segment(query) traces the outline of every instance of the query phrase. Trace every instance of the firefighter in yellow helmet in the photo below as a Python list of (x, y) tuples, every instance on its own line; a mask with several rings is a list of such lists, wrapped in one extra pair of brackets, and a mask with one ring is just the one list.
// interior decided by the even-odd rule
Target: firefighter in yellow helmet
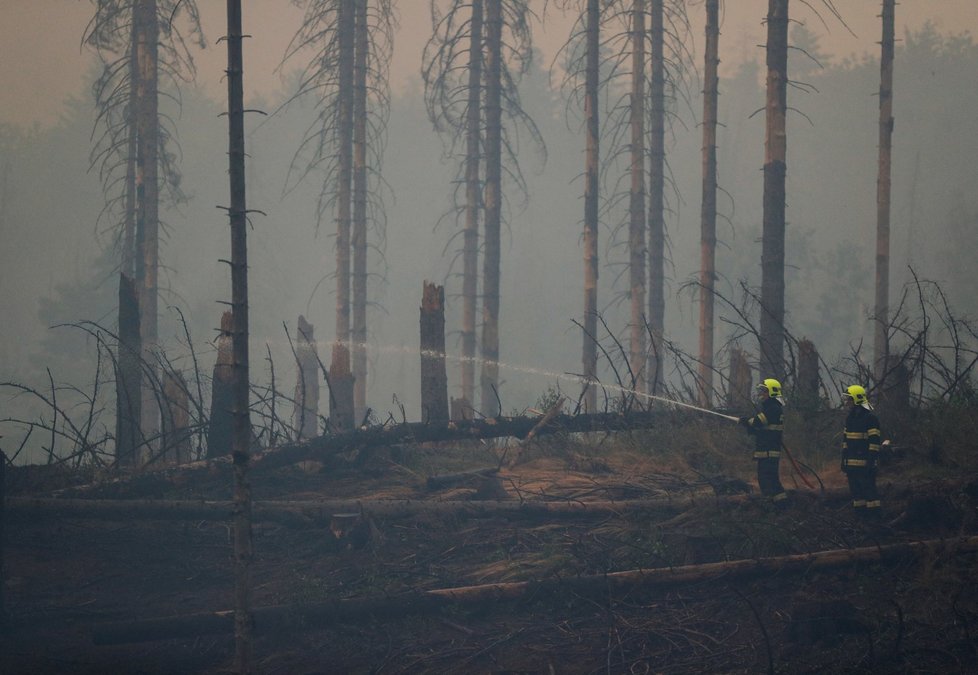
[(756, 415), (749, 417), (741, 417), (739, 421), (755, 439), (755, 448), (753, 456), (757, 463), (757, 478), (762, 495), (769, 497), (775, 505), (782, 506), (786, 504), (787, 495), (780, 481), (779, 472), (779, 464), (782, 446), (783, 424), (783, 407), (784, 403), (780, 381), (769, 378), (757, 385), (758, 399), (761, 409)]
[(879, 420), (873, 412), (864, 387), (860, 385), (850, 385), (843, 394), (843, 400), (848, 402), (850, 406), (848, 415), (845, 422), (841, 467), (848, 480), (854, 511), (858, 516), (879, 517), (881, 513), (881, 503), (876, 484), (877, 464), (881, 442), (881, 433)]

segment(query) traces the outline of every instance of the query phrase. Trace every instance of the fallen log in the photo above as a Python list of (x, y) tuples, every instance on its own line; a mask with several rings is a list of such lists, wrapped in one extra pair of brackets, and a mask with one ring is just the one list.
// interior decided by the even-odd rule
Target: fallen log
[[(362, 513), (373, 516), (405, 518), (426, 515), (467, 517), (520, 516), (594, 516), (609, 517), (642, 510), (679, 510), (697, 506), (725, 506), (748, 502), (753, 498), (749, 495), (730, 495), (718, 496), (705, 492), (654, 498), (614, 501), (549, 501), (539, 500), (465, 501), (451, 500), (439, 501), (406, 499), (358, 500), (255, 501), (253, 508), (253, 520), (279, 522), (286, 525), (301, 526), (328, 521), (335, 513)], [(8, 516), (36, 519), (46, 517), (115, 520), (201, 520), (226, 521), (231, 518), (233, 506), (232, 501), (217, 501), (54, 499), (27, 497), (8, 497), (5, 502)], [(825, 497), (845, 497), (848, 493), (842, 489), (826, 493)]]
[(275, 468), (306, 460), (317, 459), (354, 449), (401, 444), (484, 439), (509, 437), (524, 438), (533, 432), (535, 436), (559, 433), (580, 433), (621, 431), (654, 427), (674, 412), (658, 411), (634, 412), (626, 414), (606, 413), (579, 415), (558, 414), (544, 420), (539, 417), (503, 417), (453, 421), (444, 426), (420, 422), (362, 428), (342, 433), (331, 434), (269, 450), (254, 457), (254, 470), (263, 470)]
[[(642, 569), (579, 577), (490, 584), (430, 590), (383, 598), (360, 598), (299, 605), (284, 605), (256, 608), (253, 613), (256, 634), (309, 629), (341, 622), (350, 623), (366, 618), (373, 620), (433, 612), (443, 607), (550, 595), (572, 591), (591, 594), (642, 586), (665, 587), (694, 583), (741, 580), (755, 576), (803, 573), (857, 564), (889, 564), (925, 556), (936, 557), (978, 552), (978, 537), (962, 537), (954, 539), (918, 541), (852, 549), (839, 549), (767, 558), (740, 560), (665, 568)], [(105, 623), (94, 627), (93, 639), (96, 644), (105, 645), (199, 636), (203, 634), (230, 632), (233, 628), (233, 611), (222, 611), (133, 621)]]

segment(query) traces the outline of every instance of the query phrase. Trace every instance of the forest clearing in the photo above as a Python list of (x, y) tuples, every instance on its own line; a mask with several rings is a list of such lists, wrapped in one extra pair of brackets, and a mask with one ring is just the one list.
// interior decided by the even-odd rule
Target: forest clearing
[[(838, 411), (788, 425), (823, 430), (796, 458), (820, 479), (814, 492), (783, 462), (791, 504), (781, 511), (756, 494), (745, 436), (733, 426), (687, 413), (663, 413), (656, 428), (607, 434), (545, 434), (527, 443), (472, 441), (356, 449), (263, 470), (259, 459), (253, 469), (255, 665), (263, 673), (363, 672), (506, 673), (972, 672), (978, 646), (976, 572), (978, 476), (952, 446), (941, 456), (909, 449), (884, 460), (880, 481), (886, 519), (879, 525), (855, 519), (831, 445)], [(233, 649), (229, 463), (211, 461), (82, 486), (87, 476), (49, 466), (7, 469), (5, 603), (12, 630), (4, 631), (1, 668), (5, 673), (228, 672)], [(167, 504), (187, 506), (182, 513), (166, 513)]]

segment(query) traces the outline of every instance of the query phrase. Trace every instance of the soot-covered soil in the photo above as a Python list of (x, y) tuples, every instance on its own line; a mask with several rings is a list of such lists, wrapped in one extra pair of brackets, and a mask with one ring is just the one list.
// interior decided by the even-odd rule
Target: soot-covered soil
[[(954, 540), (976, 532), (974, 477), (907, 482), (896, 467), (882, 481), (886, 518), (878, 524), (853, 518), (837, 470), (820, 471), (824, 490), (810, 490), (781, 472), (793, 496), (787, 509), (777, 510), (753, 494), (736, 494), (750, 483), (749, 460), (740, 476), (669, 463), (634, 444), (553, 439), (487, 477), (470, 477), (432, 490), (428, 477), (492, 466), (502, 451), (482, 444), (384, 449), (252, 474), (255, 503), (282, 501), (409, 499), (426, 502), (563, 502), (604, 504), (593, 513), (529, 514), (517, 511), (363, 513), (254, 523), (253, 607), (284, 606), (286, 613), (258, 620), (254, 650), (255, 670), (265, 673), (674, 673), (975, 672), (978, 667), (978, 593), (975, 554), (936, 544), (921, 555), (827, 567), (748, 575), (716, 573), (681, 584), (603, 584), (606, 573), (868, 547), (915, 540)], [(101, 630), (153, 618), (178, 617), (232, 608), (231, 528), (226, 520), (50, 517), (11, 507), (6, 510), (3, 601), (8, 618), (1, 640), (0, 673), (229, 673), (235, 648), (232, 634), (221, 632), (120, 644), (98, 644)], [(36, 468), (8, 469), (7, 497), (58, 495), (62, 498), (208, 500), (231, 499), (231, 477), (225, 465), (92, 486), (65, 487), (88, 478)], [(545, 581), (522, 594), (502, 593), (428, 607), (398, 601), (423, 591), (519, 581)], [(342, 599), (348, 602), (377, 601), (359, 615), (319, 624), (296, 609)]]

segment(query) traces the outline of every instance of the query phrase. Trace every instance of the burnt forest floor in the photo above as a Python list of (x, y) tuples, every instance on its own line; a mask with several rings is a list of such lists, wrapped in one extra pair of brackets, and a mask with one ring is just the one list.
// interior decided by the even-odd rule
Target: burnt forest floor
[[(814, 490), (783, 459), (781, 475), (792, 497), (781, 511), (757, 496), (747, 440), (721, 426), (691, 437), (684, 417), (674, 427), (648, 432), (544, 437), (529, 444), (479, 442), (381, 448), (251, 474), (255, 505), (265, 501), (394, 500), (483, 503), (520, 502), (622, 503), (622, 509), (580, 514), (437, 510), (315, 518), (299, 523), (259, 519), (253, 526), (252, 605), (257, 608), (374, 599), (373, 609), (349, 620), (317, 621), (294, 617), (256, 623), (254, 667), (264, 673), (978, 673), (978, 569), (974, 553), (955, 552), (950, 543), (907, 558), (749, 575), (712, 574), (677, 585), (602, 585), (605, 573), (724, 562), (977, 535), (978, 472), (955, 460), (953, 447), (940, 458), (912, 449), (888, 458), (879, 475), (885, 516), (878, 524), (853, 517), (834, 451), (813, 450), (798, 442), (798, 457)], [(96, 644), (99, 628), (233, 608), (232, 530), (228, 520), (29, 516), (8, 507), (4, 520), (4, 628), (0, 641), (0, 673), (229, 673), (234, 653), (233, 635), (223, 632), (119, 644)], [(215, 464), (141, 483), (46, 467), (8, 467), (6, 496), (179, 500), (230, 500), (232, 480), (227, 464)], [(431, 612), (395, 600), (421, 591), (520, 581), (546, 581), (524, 592), (443, 604)], [(429, 477), (499, 466), (497, 473), (458, 479), (445, 488), (429, 488)]]

